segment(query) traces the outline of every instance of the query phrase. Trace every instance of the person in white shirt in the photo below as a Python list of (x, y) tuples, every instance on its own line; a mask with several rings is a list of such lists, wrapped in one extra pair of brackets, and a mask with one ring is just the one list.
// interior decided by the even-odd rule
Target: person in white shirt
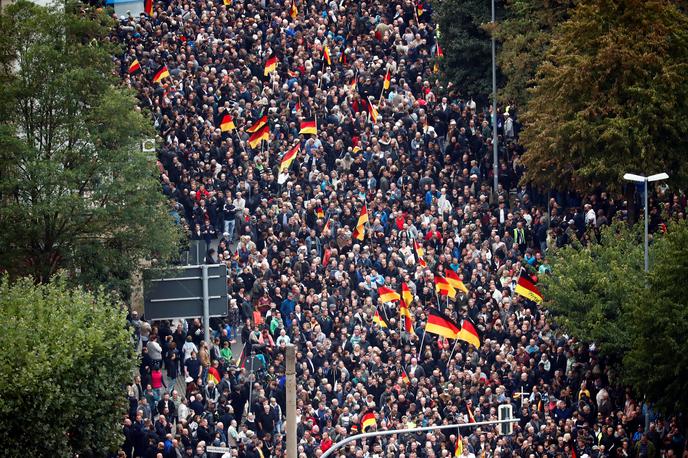
[(184, 355), (184, 360), (185, 360), (191, 357), (192, 352), (194, 352), (198, 353), (198, 349), (196, 345), (193, 343), (192, 336), (187, 336), (186, 342), (184, 344), (182, 348), (182, 351)]
[(596, 215), (594, 210), (590, 204), (586, 204), (584, 207), (585, 211), (585, 222), (586, 226), (591, 226), (596, 227), (597, 222), (596, 221)]

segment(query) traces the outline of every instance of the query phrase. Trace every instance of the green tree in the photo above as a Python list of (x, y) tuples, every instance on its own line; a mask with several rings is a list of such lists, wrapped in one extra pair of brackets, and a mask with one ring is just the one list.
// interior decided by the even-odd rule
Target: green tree
[(437, 10), (437, 23), (440, 30), (440, 44), (444, 52), (445, 57), (439, 60), (441, 70), (445, 79), (454, 86), (456, 92), (463, 97), (487, 102), (489, 96), (492, 92), (491, 34), (483, 27), (491, 21), (491, 7), (490, 0), (444, 0), (436, 6)]
[(91, 294), (79, 289), (70, 289), (63, 277), (57, 277), (52, 283), (36, 286), (30, 278), (22, 278), (11, 284), (6, 276), (0, 280), (0, 344), (4, 350), (0, 362), (0, 435), (5, 455), (10, 457), (43, 456), (66, 457), (80, 455), (106, 456), (108, 451), (115, 451), (124, 440), (119, 423), (128, 408), (123, 388), (131, 378), (134, 367), (134, 353), (123, 312), (103, 293)]
[(92, 287), (102, 283), (125, 292), (130, 273), (142, 258), (166, 259), (176, 251), (178, 234), (157, 180), (154, 161), (140, 150), (141, 139), (152, 136), (150, 123), (137, 107), (133, 93), (119, 85), (111, 57), (117, 51), (106, 38), (113, 25), (108, 17), (83, 5), (67, 3), (63, 10), (51, 9), (21, 1), (4, 9), (0, 17), (0, 60), (0, 179), (0, 253), (0, 269), (15, 275), (30, 275), (40, 282), (46, 282), (60, 269), (67, 269), (75, 281)]
[(624, 372), (624, 379), (639, 392), (646, 394), (649, 400), (656, 402), (659, 409), (666, 412), (685, 412), (688, 408), (688, 339), (688, 301), (682, 284), (688, 276), (688, 228), (685, 223), (669, 226), (669, 232), (657, 242), (656, 248), (653, 252), (653, 266), (649, 275), (647, 288), (643, 288), (640, 294), (632, 304), (629, 334), (633, 336), (633, 344), (623, 360)]
[(688, 274), (688, 225), (683, 222), (670, 224), (667, 235), (656, 236), (651, 245), (650, 255), (652, 263), (649, 276), (645, 277), (643, 262), (642, 223), (631, 227), (619, 222), (601, 230), (599, 242), (595, 241), (587, 246), (575, 245), (556, 250), (552, 255), (552, 275), (541, 277), (545, 305), (554, 320), (567, 332), (586, 343), (595, 342), (601, 352), (617, 370), (620, 375), (620, 382), (630, 387), (667, 413), (684, 411), (688, 406), (688, 345), (684, 337), (688, 334), (688, 305), (682, 283)]
[(565, 20), (569, 9), (573, 4), (571, 0), (508, 0), (506, 4), (506, 17), (498, 25), (495, 32), (497, 37), (501, 44), (501, 49), (497, 56), (499, 66), (504, 75), (504, 85), (499, 91), (499, 98), (506, 104), (516, 103), (522, 106), (526, 105), (529, 97), (528, 89), (533, 86), (533, 81), (538, 67), (543, 60), (552, 38), (554, 28)]
[(557, 323), (578, 338), (587, 342), (595, 342), (602, 352), (618, 362), (630, 345), (630, 337), (626, 327), (630, 301), (639, 294), (643, 284), (643, 251), (641, 225), (630, 228), (621, 222), (601, 229), (599, 242), (583, 247), (579, 244), (574, 244), (555, 250), (551, 260), (554, 275), (542, 277), (545, 305)]
[(650, 173), (661, 170), (671, 171), (674, 183), (685, 183), (688, 169), (684, 156), (688, 142), (688, 39), (688, 17), (675, 3), (663, 0), (581, 0), (570, 12), (571, 18), (555, 29), (554, 37), (539, 70), (528, 106), (524, 116), (525, 128), (520, 138), (527, 150), (523, 160), (527, 168), (524, 180), (539, 185), (561, 187), (563, 183), (582, 192), (601, 185), (610, 190), (620, 190), (623, 172)]

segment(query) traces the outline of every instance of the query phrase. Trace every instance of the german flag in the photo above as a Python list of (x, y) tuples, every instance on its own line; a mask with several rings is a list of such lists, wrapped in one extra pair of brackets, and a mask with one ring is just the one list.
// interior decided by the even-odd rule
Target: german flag
[(214, 367), (209, 367), (207, 380), (208, 382), (212, 382), (216, 385), (218, 385), (221, 379), (221, 377), (218, 370)]
[(373, 317), (373, 323), (377, 324), (379, 327), (384, 328), (389, 328), (391, 327), (389, 323), (379, 312), (377, 309)]
[(328, 46), (324, 46), (323, 51), (323, 62), (329, 66), (331, 66), (331, 58)]
[(476, 423), (476, 421), (473, 413), (471, 409), (471, 407), (470, 409), (466, 403), (466, 407), (468, 418), (468, 423)]
[(409, 385), (411, 382), (406, 371), (402, 368), (402, 371), (401, 376), (402, 380), (405, 384)]
[(267, 124), (268, 120), (267, 115), (263, 115), (259, 120), (247, 129), (246, 128), (246, 132), (251, 133), (253, 133), (257, 131), (265, 125)]
[(538, 288), (537, 288), (532, 280), (526, 273), (524, 269), (521, 272), (518, 282), (515, 289), (516, 293), (538, 304), (542, 302), (543, 298), (542, 294)]
[(315, 119), (311, 120), (306, 120), (301, 122), (300, 126), (300, 130), (299, 134), (308, 134), (317, 135), (317, 124)]
[(406, 307), (410, 307), (411, 304), (413, 300), (413, 296), (406, 282), (402, 282), (402, 292), (401, 296), (402, 300)]
[(396, 302), (400, 302), (400, 295), (395, 291), (391, 289), (381, 285), (378, 289), (379, 300), (381, 303)]
[(128, 68), (128, 73), (130, 74), (134, 74), (141, 71), (141, 67), (139, 62), (138, 59), (134, 59), (134, 60), (130, 65)]
[(457, 441), (454, 456), (459, 458), (462, 454), (463, 450), (463, 439), (460, 433), (459, 434)]
[(223, 0), (223, 4), (226, 6), (231, 6), (232, 4), (232, 0)]
[(424, 250), (421, 244), (418, 243), (417, 240), (413, 240), (414, 249), (418, 258), (419, 265), (424, 268), (427, 267), (427, 263), (424, 259)]
[(153, 0), (144, 0), (144, 11), (148, 16), (152, 16), (153, 14)]
[(366, 204), (361, 209), (360, 215), (358, 220), (357, 225), (353, 232), (353, 237), (359, 240), (364, 240), (365, 236), (365, 224), (369, 221)]
[(268, 75), (272, 72), (276, 70), (278, 61), (276, 56), (272, 55), (273, 56), (269, 57), (265, 63), (264, 72), (264, 76)]
[(323, 207), (317, 207), (316, 212), (316, 214), (319, 219), (323, 219), (325, 215), (324, 216), (324, 212), (322, 208)]
[(294, 19), (298, 16), (298, 10), (297, 8), (294, 0), (292, 0), (289, 13), (291, 18)]
[(385, 75), (383, 83), (383, 90), (387, 90), (390, 88), (391, 80), (391, 74), (389, 69), (387, 69), (386, 75)]
[(373, 103), (370, 101), (370, 97), (369, 96), (367, 105), (370, 118), (370, 119), (374, 125), (375, 123), (376, 125), (379, 114)]
[(435, 309), (431, 309), (428, 316), (428, 320), (425, 327), (425, 332), (436, 334), (451, 339), (456, 339), (460, 331), (460, 329), (452, 319)]
[(346, 54), (343, 50), (340, 54), (339, 59), (339, 63), (343, 65), (347, 65), (347, 59)]
[(445, 274), (447, 282), (454, 288), (468, 294), (468, 290), (458, 275), (454, 270), (450, 269), (445, 269)]
[(477, 330), (473, 324), (469, 319), (463, 319), (461, 329), (458, 335), (458, 339), (462, 340), (468, 343), (473, 345), (477, 348), (480, 348), (480, 338)]
[(323, 254), (322, 264), (323, 266), (327, 266), (331, 257), (331, 250), (328, 248), (326, 248)]
[(418, 2), (416, 5), (416, 12), (419, 19), (424, 13), (424, 6), (422, 2)]
[(331, 219), (328, 219), (322, 231), (322, 234), (325, 236), (329, 236), (331, 231)]
[(294, 112), (297, 113), (301, 112), (302, 108), (300, 100), (300, 96), (297, 100), (297, 101), (294, 108)]
[(290, 150), (285, 153), (280, 162), (279, 169), (279, 173), (283, 173), (287, 171), (293, 161), (294, 161), (300, 150), (301, 145), (302, 144), (298, 143), (293, 146)]
[(403, 329), (410, 334), (415, 334), (413, 327), (412, 317), (408, 308), (403, 300), (400, 304), (400, 319), (403, 324)]
[(456, 297), (456, 289), (450, 285), (446, 278), (445, 278), (440, 275), (435, 275), (434, 279), (435, 279), (436, 290), (439, 294), (443, 296), (447, 296), (453, 299)]
[(170, 77), (170, 74), (166, 65), (162, 65), (154, 74), (152, 81), (155, 83), (159, 83), (163, 79), (167, 77)]
[(364, 415), (363, 416), (361, 420), (361, 431), (364, 432), (370, 427), (376, 425), (376, 421), (375, 414), (371, 412), (369, 412)]
[(263, 140), (267, 141), (269, 140), (270, 132), (269, 125), (265, 123), (265, 125), (255, 132), (249, 137), (249, 144), (252, 148), (256, 148), (260, 145)]
[(220, 125), (221, 131), (224, 132), (230, 132), (236, 128), (232, 118), (229, 114), (225, 114), (222, 119)]
[(440, 42), (437, 42), (436, 47), (436, 57), (440, 58), (445, 56), (442, 49), (439, 43)]
[(351, 92), (357, 92), (357, 81), (356, 77), (354, 77), (349, 84), (349, 88)]

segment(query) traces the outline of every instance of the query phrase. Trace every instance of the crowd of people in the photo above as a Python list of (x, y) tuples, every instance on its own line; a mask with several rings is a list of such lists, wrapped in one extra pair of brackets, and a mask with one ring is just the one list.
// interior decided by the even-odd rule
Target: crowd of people
[[(140, 373), (128, 388), (130, 410), (124, 425), (122, 457), (211, 457), (207, 446), (230, 446), (226, 456), (261, 458), (285, 456), (285, 347), (293, 343), (297, 350), (298, 457), (318, 457), (340, 440), (358, 432), (496, 420), (498, 405), (511, 403), (519, 420), (512, 435), (502, 436), (494, 425), (377, 437), (349, 444), (335, 453), (336, 457), (467, 458), (651, 458), (683, 456), (685, 443), (681, 419), (655, 417), (632, 394), (617, 387), (604, 361), (594, 349), (562, 333), (537, 304), (513, 292), (522, 269), (535, 277), (549, 273), (548, 253), (576, 238), (584, 241), (614, 217), (623, 218), (629, 204), (603, 192), (584, 197), (540, 191), (521, 184), (518, 109), (499, 107), (494, 126), (491, 108), (464, 96), (458, 87), (441, 87), (435, 67), (442, 58), (430, 3), (403, 0), (329, 1), (166, 0), (153, 2), (151, 13), (120, 18), (112, 39), (123, 45), (123, 54), (117, 57), (124, 83), (134, 89), (163, 140), (157, 159), (163, 191), (170, 199), (170, 211), (193, 239), (205, 241), (208, 262), (228, 265), (228, 317), (212, 321), (212, 335), (205, 337), (201, 321), (148, 322), (134, 313), (129, 317), (142, 350)], [(439, 309), (457, 324), (470, 319), (480, 333), (480, 347), (423, 332), (430, 309)], [(683, 219), (687, 198), (658, 190), (652, 202), (652, 225), (658, 227), (663, 213)], [(411, 289), (411, 331), (401, 324), (398, 303), (379, 304), (378, 286), (399, 290), (404, 282)], [(434, 275), (454, 270), (469, 290), (452, 299), (437, 296)], [(266, 116), (268, 137), (252, 145), (246, 129)], [(498, 187), (492, 188), (492, 129), (499, 134)], [(280, 175), (284, 154), (299, 144), (294, 162)], [(317, 134), (299, 134), (303, 121), (315, 121)], [(359, 226), (364, 207), (369, 221)], [(274, 72), (265, 64), (276, 59)], [(233, 125), (223, 129), (228, 114)]]

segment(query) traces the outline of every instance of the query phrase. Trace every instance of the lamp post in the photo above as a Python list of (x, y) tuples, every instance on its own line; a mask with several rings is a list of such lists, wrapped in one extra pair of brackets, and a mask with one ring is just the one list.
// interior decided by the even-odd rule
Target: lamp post
[(630, 173), (627, 173), (623, 175), (624, 180), (640, 183), (644, 183), (644, 269), (645, 273), (649, 273), (649, 263), (648, 240), (648, 183), (667, 179), (669, 178), (668, 174), (664, 173), (655, 174), (647, 177)]
[[(498, 144), (497, 121), (497, 98), (496, 75), (496, 43), (493, 29), (492, 34), (491, 49), (492, 47), (492, 80), (493, 102), (492, 124), (493, 132), (493, 192), (496, 193), (498, 185), (498, 173), (499, 169), (498, 164)], [(495, 0), (491, 0), (491, 22), (494, 27), (495, 19)]]

